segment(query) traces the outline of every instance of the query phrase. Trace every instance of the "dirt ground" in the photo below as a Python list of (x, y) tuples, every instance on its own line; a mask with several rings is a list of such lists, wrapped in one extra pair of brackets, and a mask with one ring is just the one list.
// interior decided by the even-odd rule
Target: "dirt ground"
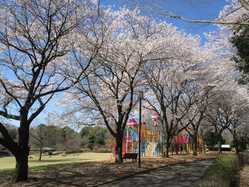
[(109, 162), (98, 162), (70, 164), (50, 166), (42, 169), (32, 169), (30, 172), (30, 178), (27, 182), (15, 184), (11, 182), (12, 176), (9, 174), (4, 173), (0, 173), (0, 186), (3, 187), (37, 186), (42, 186), (40, 187), (49, 186), (82, 186), (80, 187), (89, 186), (97, 186), (114, 181), (121, 179), (123, 179), (148, 170), (152, 170), (159, 167), (173, 164), (191, 162), (195, 160), (204, 160), (214, 158), (217, 156), (213, 153), (208, 153), (210, 154), (201, 155), (194, 157), (191, 155), (176, 155), (169, 158), (144, 158), (142, 161), (142, 167), (139, 169), (136, 162), (127, 161), (121, 165)]
[(242, 166), (243, 166), (241, 170), (240, 171), (240, 187), (249, 187), (249, 152), (245, 152), (240, 155), (242, 159)]

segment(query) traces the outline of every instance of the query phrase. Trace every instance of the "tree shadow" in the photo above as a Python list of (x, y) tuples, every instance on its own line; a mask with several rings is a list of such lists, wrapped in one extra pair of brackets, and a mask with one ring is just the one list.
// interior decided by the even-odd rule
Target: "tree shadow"
[(32, 172), (27, 183), (25, 183), (25, 186), (29, 186), (31, 187), (36, 186), (40, 187), (49, 186), (53, 187), (56, 186), (73, 186), (78, 187), (91, 186), (95, 186), (96, 183), (101, 183), (99, 182), (106, 179), (109, 177), (111, 170), (108, 166), (109, 165), (102, 164), (104, 165), (98, 165), (94, 170), (92, 167), (88, 167), (88, 163), (80, 163), (74, 165), (68, 166), (64, 165), (62, 166), (58, 165), (54, 167), (52, 166), (54, 165), (48, 166), (47, 171), (46, 173), (42, 170), (34, 172)]
[[(95, 184), (94, 180), (93, 179), (95, 176), (90, 173), (82, 173), (78, 171), (74, 171), (67, 169), (63, 169), (59, 170), (55, 170), (49, 173), (48, 176), (34, 177), (30, 177), (29, 182), (27, 186), (35, 186), (39, 187), (50, 186), (72, 186), (79, 187), (90, 186), (94, 186)], [(101, 174), (97, 176), (102, 178), (109, 176), (100, 176), (103, 174), (99, 173)]]

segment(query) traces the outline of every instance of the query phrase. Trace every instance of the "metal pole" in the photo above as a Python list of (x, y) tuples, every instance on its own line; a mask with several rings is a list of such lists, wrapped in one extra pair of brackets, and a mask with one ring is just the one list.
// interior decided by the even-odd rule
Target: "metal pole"
[(128, 127), (127, 127), (126, 140), (126, 154), (128, 151), (128, 140), (129, 136)]
[(138, 165), (139, 169), (141, 166), (141, 132), (142, 118), (142, 98), (143, 92), (140, 92), (139, 95), (139, 153), (138, 157), (139, 156)]

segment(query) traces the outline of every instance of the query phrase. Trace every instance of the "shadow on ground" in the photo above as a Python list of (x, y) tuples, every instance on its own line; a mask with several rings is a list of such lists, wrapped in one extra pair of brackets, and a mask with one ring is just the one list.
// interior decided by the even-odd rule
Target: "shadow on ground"
[(135, 187), (144, 186), (164, 186), (167, 184), (174, 184), (178, 182), (189, 184), (199, 179), (199, 178), (212, 161), (209, 156), (202, 156), (193, 158), (189, 156), (183, 156), (178, 158), (174, 157), (161, 159), (155, 159), (144, 160), (143, 163), (142, 168), (138, 168), (136, 162), (127, 162), (121, 165), (108, 162), (97, 162), (81, 163), (57, 165), (50, 165), (45, 168), (39, 167), (30, 170), (30, 178), (28, 182), (15, 184), (10, 182), (11, 178), (11, 173), (6, 174), (0, 173), (0, 186), (13, 187), (25, 186), (48, 187), (60, 186), (64, 187), (75, 186), (87, 187), (100, 186), (137, 186)]

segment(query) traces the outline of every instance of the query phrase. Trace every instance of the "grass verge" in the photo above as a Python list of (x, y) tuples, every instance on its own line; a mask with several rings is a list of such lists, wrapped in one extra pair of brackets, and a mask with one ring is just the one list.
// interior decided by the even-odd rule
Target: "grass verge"
[(238, 182), (237, 178), (239, 169), (239, 162), (237, 156), (234, 154), (224, 154), (219, 156), (215, 159), (214, 163), (207, 171), (200, 182), (195, 186), (199, 187), (229, 187), (231, 186), (236, 187)]

